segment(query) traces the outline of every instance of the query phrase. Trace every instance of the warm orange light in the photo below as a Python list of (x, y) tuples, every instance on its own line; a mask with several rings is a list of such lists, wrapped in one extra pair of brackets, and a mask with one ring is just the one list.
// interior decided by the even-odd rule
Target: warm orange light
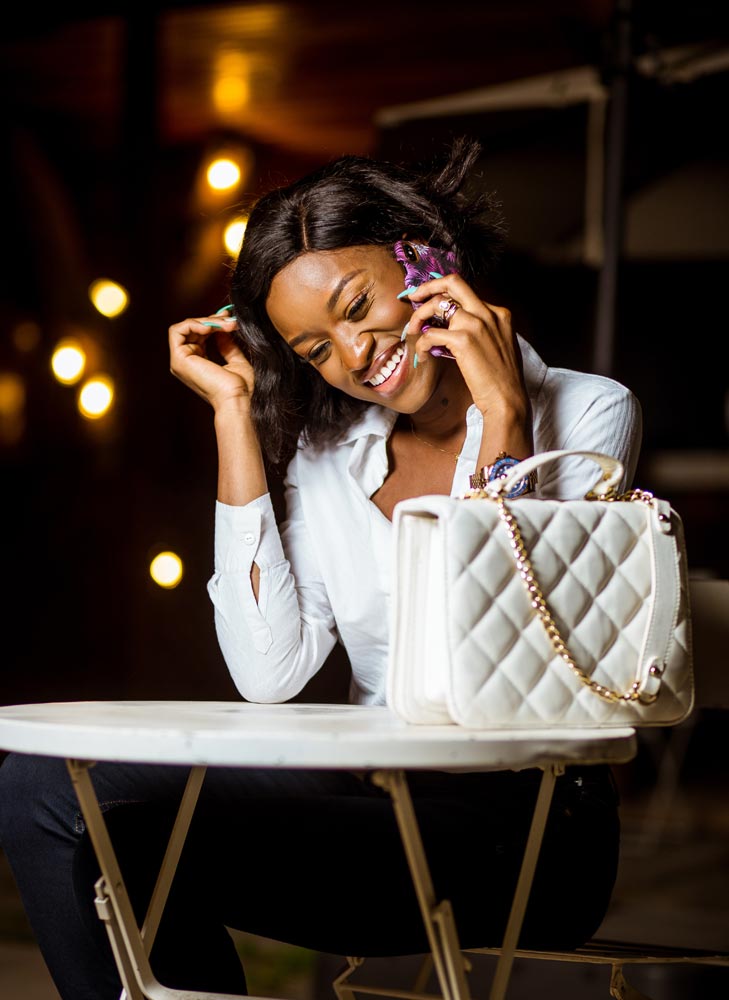
[(217, 191), (229, 190), (237, 186), (241, 178), (241, 173), (240, 166), (232, 159), (225, 157), (221, 157), (212, 161), (207, 170), (207, 181), (211, 188)]
[(97, 375), (84, 383), (78, 395), (78, 409), (85, 418), (93, 420), (103, 417), (111, 407), (114, 396), (114, 382), (108, 375)]
[(89, 296), (96, 309), (103, 315), (109, 318), (113, 318), (121, 314), (127, 308), (129, 299), (126, 289), (118, 283), (108, 279), (102, 278), (93, 282), (89, 289)]
[(25, 426), (26, 387), (23, 378), (15, 372), (0, 372), (0, 442), (5, 445), (14, 445), (21, 440)]
[(232, 256), (237, 256), (240, 251), (247, 224), (247, 218), (242, 216), (231, 221), (225, 228), (223, 235), (223, 239), (224, 245), (228, 253)]
[(51, 358), (51, 367), (54, 375), (59, 382), (69, 385), (76, 383), (83, 375), (86, 364), (86, 354), (80, 342), (72, 338), (65, 338), (56, 345)]
[(167, 589), (174, 589), (180, 582), (183, 575), (183, 562), (177, 554), (171, 551), (165, 551), (158, 554), (152, 561), (149, 568), (150, 576), (158, 586)]
[(223, 50), (218, 53), (215, 61), (214, 78), (212, 92), (213, 103), (219, 112), (224, 115), (230, 115), (241, 111), (247, 107), (251, 99), (251, 63), (250, 56), (240, 51)]

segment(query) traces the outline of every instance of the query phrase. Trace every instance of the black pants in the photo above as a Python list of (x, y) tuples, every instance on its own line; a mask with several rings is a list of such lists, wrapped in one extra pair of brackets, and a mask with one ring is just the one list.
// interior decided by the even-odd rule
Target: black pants
[[(346, 772), (209, 768), (150, 961), (155, 974), (166, 986), (213, 992), (246, 993), (245, 977), (227, 927), (329, 953), (380, 956), (426, 952), (428, 945), (389, 796), (367, 780)], [(10, 864), (34, 933), (62, 1000), (117, 1000), (121, 987), (106, 934), (92, 903), (98, 870), (64, 761), (11, 753), (0, 766), (0, 843)], [(539, 771), (455, 774), (410, 771), (408, 779), (437, 895), (451, 899), (462, 946), (493, 946), (501, 942), (541, 775)], [(617, 797), (608, 767), (570, 769), (558, 782), (520, 943), (532, 947), (572, 948), (592, 936), (604, 917), (616, 875), (619, 833)], [(189, 770), (183, 767), (99, 763), (89, 771), (116, 849), (135, 912), (143, 916)]]

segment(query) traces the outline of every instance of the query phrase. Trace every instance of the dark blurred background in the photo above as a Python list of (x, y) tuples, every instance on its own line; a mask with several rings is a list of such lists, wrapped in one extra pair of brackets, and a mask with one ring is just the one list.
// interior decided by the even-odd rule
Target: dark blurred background
[[(167, 326), (185, 316), (206, 314), (224, 305), (233, 256), (222, 245), (223, 230), (258, 194), (344, 152), (415, 160), (440, 152), (454, 134), (475, 134), (484, 144), (479, 182), (499, 196), (509, 227), (508, 249), (493, 290), (514, 311), (517, 327), (552, 364), (608, 373), (633, 388), (644, 406), (645, 434), (637, 484), (669, 497), (684, 518), (693, 573), (726, 576), (729, 558), (723, 523), (729, 484), (726, 288), (729, 284), (729, 18), (723, 3), (615, 3), (602, 0), (480, 2), (406, 5), (373, 1), (364, 6), (329, 3), (108, 3), (55, 5), (41, 16), (35, 7), (14, 5), (0, 41), (5, 238), (0, 295), (0, 455), (4, 509), (4, 631), (0, 698), (4, 703), (79, 698), (237, 698), (218, 649), (206, 584), (211, 573), (216, 461), (211, 414), (205, 404), (168, 374)], [(69, 336), (84, 345), (88, 362), (80, 381), (63, 385), (51, 373), (52, 352)], [(113, 403), (104, 417), (87, 420), (78, 409), (78, 392), (99, 371), (113, 378)], [(108, 319), (90, 304), (89, 285), (102, 277), (119, 282), (129, 293), (126, 311)], [(345, 691), (346, 666), (339, 653), (301, 697), (317, 701)], [(238, 160), (242, 180), (228, 191), (214, 192), (205, 184), (205, 167), (218, 154)], [(178, 553), (185, 570), (180, 585), (165, 590), (150, 578), (150, 560), (163, 549)]]
[[(679, 4), (660, 0), (501, 0), (466, 3), (167, 3), (6, 5), (0, 42), (5, 239), (0, 283), (0, 451), (4, 569), (0, 703), (110, 698), (237, 699), (218, 647), (206, 585), (212, 571), (216, 460), (211, 411), (168, 373), (167, 327), (188, 315), (206, 315), (224, 305), (235, 250), (224, 249), (223, 234), (259, 194), (345, 152), (415, 161), (443, 151), (453, 135), (472, 134), (483, 142), (476, 183), (497, 194), (509, 225), (507, 253), (494, 281), (494, 297), (511, 307), (517, 328), (551, 365), (601, 372), (628, 384), (643, 404), (644, 441), (635, 484), (670, 499), (683, 518), (692, 576), (729, 576), (725, 521), (729, 506), (729, 326), (725, 301), (729, 280), (729, 4), (705, 0)], [(623, 796), (623, 855), (607, 934), (726, 948), (729, 799), (725, 713), (703, 710), (673, 731), (641, 731), (638, 758), (617, 773)], [(40, 958), (29, 948), (39, 986), (3, 939), (32, 939), (9, 875), (0, 864), (0, 954), (10, 995), (44, 999), (52, 995)], [(726, 996), (726, 978), (715, 989), (693, 973), (655, 970), (652, 997)], [(332, 700), (346, 697), (348, 664), (336, 651), (299, 700)], [(78, 401), (86, 383), (102, 374), (114, 385), (111, 407), (97, 420), (81, 414)], [(89, 287), (102, 278), (121, 284), (129, 297), (126, 310), (111, 319), (91, 305)], [(75, 382), (60, 382), (51, 369), (54, 352), (70, 339), (85, 352), (86, 366)], [(150, 561), (164, 550), (176, 553), (185, 570), (177, 587), (161, 588), (150, 576)], [(207, 165), (218, 156), (236, 160), (242, 174), (234, 187), (216, 192), (205, 183)], [(561, 984), (551, 992), (540, 968), (519, 995), (568, 995)], [(278, 948), (268, 966), (281, 972), (288, 960)], [(581, 979), (579, 997), (605, 995)], [(310, 985), (301, 997), (331, 995)]]

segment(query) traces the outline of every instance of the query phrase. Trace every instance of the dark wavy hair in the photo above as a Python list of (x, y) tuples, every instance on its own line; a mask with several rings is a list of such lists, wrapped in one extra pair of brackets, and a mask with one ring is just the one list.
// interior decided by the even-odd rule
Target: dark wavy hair
[(345, 155), (292, 183), (263, 195), (253, 206), (231, 282), (231, 299), (238, 321), (236, 337), (254, 369), (253, 417), (266, 459), (275, 466), (285, 463), (294, 451), (301, 435), (305, 443), (320, 446), (339, 438), (368, 405), (330, 386), (312, 366), (303, 365), (272, 325), (266, 311), (266, 302), (275, 274), (303, 253), (363, 245), (391, 246), (405, 235), (455, 253), (460, 273), (477, 291), (503, 248), (504, 226), (494, 195), (483, 191), (467, 194), (464, 188), (482, 148), (474, 139), (458, 138), (449, 146), (444, 156), (422, 166), (405, 166), (364, 156)]

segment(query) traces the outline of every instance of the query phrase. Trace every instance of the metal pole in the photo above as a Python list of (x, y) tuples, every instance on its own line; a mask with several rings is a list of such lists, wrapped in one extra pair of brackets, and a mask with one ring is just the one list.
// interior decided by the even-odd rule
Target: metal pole
[(632, 0), (617, 0), (615, 10), (614, 40), (606, 126), (606, 146), (604, 190), (604, 256), (598, 279), (593, 368), (597, 373), (612, 376), (614, 372), (615, 329), (619, 263), (622, 251), (623, 227), (623, 188), (628, 106), (628, 95), (632, 56), (631, 22)]

